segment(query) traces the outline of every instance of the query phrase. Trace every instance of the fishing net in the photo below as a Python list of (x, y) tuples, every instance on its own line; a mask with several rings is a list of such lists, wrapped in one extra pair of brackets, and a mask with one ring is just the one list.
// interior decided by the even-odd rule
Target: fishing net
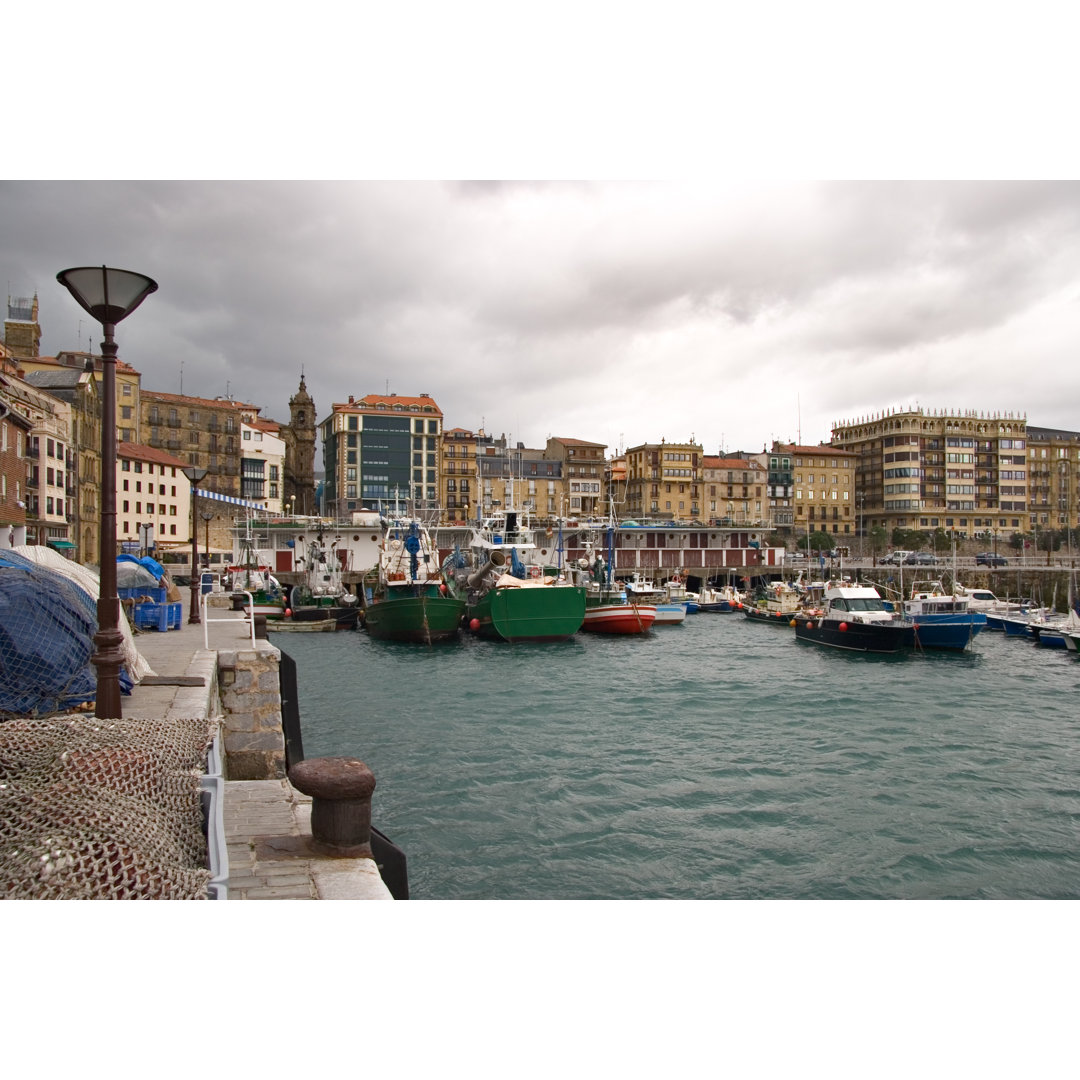
[(200, 787), (213, 734), (208, 720), (98, 719), (84, 715), (0, 722), (0, 897), (10, 899), (206, 899), (211, 878)]
[[(44, 716), (65, 712), (95, 701), (97, 676), (91, 661), (95, 648), (93, 637), (97, 630), (96, 598), (98, 587), (96, 575), (41, 547), (25, 547), (0, 553), (0, 718)], [(126, 619), (120, 618), (123, 662), (119, 675), (121, 693), (129, 693), (135, 682), (153, 672), (135, 648)], [(63, 565), (52, 564), (54, 558)]]

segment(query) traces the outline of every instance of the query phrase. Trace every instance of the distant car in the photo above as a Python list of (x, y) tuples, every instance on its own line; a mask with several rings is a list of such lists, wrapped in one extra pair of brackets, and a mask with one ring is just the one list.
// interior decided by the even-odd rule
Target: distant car
[(793, 551), (789, 557), (793, 560), (805, 560), (806, 556), (805, 552), (799, 551)]
[(908, 551), (896, 550), (886, 555), (879, 560), (880, 565), (900, 565), (912, 553)]
[(997, 566), (1004, 566), (1008, 564), (1007, 557), (985, 552), (976, 554), (975, 559), (976, 565)]
[(936, 565), (938, 560), (932, 553), (924, 552), (913, 552), (904, 559), (905, 565)]

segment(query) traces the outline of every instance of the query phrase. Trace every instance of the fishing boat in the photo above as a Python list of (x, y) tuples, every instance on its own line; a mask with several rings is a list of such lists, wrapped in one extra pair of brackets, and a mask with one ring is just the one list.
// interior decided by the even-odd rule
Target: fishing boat
[(783, 580), (769, 583), (752, 601), (742, 601), (743, 614), (751, 621), (769, 623), (776, 625), (790, 626), (793, 620), (804, 608), (804, 598), (802, 592)]
[(512, 642), (565, 640), (575, 635), (584, 621), (586, 588), (570, 581), (560, 567), (552, 562), (548, 548), (537, 547), (525, 516), (516, 510), (508, 509), (485, 520), (473, 533), (468, 554), (457, 550), (443, 563), (450, 594), (466, 602), (466, 626), (479, 636)]
[(305, 569), (305, 580), (290, 590), (286, 615), (292, 623), (318, 623), (332, 621), (337, 629), (356, 629), (359, 617), (359, 597), (349, 592), (342, 579), (342, 564), (336, 553), (337, 541), (326, 542), (324, 533), (320, 530), (315, 537), (306, 543), (306, 549), (296, 558), (296, 565)]
[(824, 591), (825, 611), (818, 616), (803, 613), (795, 617), (796, 640), (848, 651), (881, 654), (896, 654), (913, 647), (915, 640), (915, 627), (896, 612), (889, 611), (877, 590), (870, 585), (829, 582)]
[(939, 581), (913, 584), (910, 598), (902, 602), (903, 617), (915, 627), (915, 645), (922, 648), (963, 651), (986, 626), (986, 613), (971, 610), (968, 598), (947, 593)]
[[(284, 619), (287, 606), (285, 590), (271, 572), (270, 566), (261, 562), (255, 547), (250, 518), (247, 518), (243, 532), (236, 536), (237, 558), (223, 571), (223, 588), (233, 594), (234, 610), (246, 610), (251, 607), (251, 614), (265, 616), (269, 622)], [(251, 604), (245, 594), (251, 594)]]
[(657, 611), (653, 626), (678, 625), (683, 623), (687, 614), (686, 604), (682, 601), (673, 601), (668, 598), (667, 590), (639, 573), (635, 573), (624, 586), (627, 599), (632, 603), (654, 607)]
[(394, 517), (386, 520), (383, 539), (380, 545), (377, 580), (363, 610), (363, 625), (371, 636), (378, 639), (429, 644), (456, 638), (465, 612), (465, 599), (451, 594), (444, 579), (438, 552), (426, 527), (420, 520)]
[(718, 588), (706, 586), (698, 595), (698, 608), (700, 612), (721, 613), (729, 613), (741, 609), (744, 601), (744, 595), (732, 585), (725, 585)]
[(954, 595), (968, 600), (969, 610), (986, 615), (986, 629), (1004, 632), (1003, 616), (1017, 616), (1025, 614), (1032, 605), (1029, 600), (999, 599), (991, 590), (982, 588), (968, 588), (958, 583), (953, 588)]
[(607, 535), (608, 557), (596, 550), (592, 541), (585, 540), (586, 554), (577, 561), (576, 580), (586, 588), (586, 605), (581, 630), (587, 632), (628, 635), (643, 634), (650, 630), (656, 620), (656, 606), (629, 600), (624, 589), (614, 582), (612, 566), (613, 528), (609, 527)]

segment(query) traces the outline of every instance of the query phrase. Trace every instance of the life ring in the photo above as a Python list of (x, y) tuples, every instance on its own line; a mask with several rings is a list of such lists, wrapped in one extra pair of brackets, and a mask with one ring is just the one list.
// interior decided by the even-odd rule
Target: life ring
[(542, 572), (541, 568), (537, 566), (532, 566), (534, 567), (530, 567), (529, 573), (531, 578), (538, 578), (541, 576)]

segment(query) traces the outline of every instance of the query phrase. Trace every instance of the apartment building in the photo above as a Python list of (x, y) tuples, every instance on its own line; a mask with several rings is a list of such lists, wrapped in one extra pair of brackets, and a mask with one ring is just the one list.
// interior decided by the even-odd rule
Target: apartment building
[(121, 442), (117, 449), (116, 475), (117, 539), (119, 544), (157, 551), (189, 544), (191, 535), (191, 485), (182, 471), (189, 463), (159, 449), (132, 442)]
[[(59, 447), (61, 438), (54, 425), (46, 424), (34, 447), (39, 485), (36, 502), (47, 536), (57, 541), (56, 546), (73, 545), (76, 560), (85, 565), (100, 565), (101, 419), (100, 383), (92, 370), (63, 366), (54, 366), (26, 373), (24, 382), (64, 403), (69, 433), (61, 455)], [(50, 469), (54, 478), (51, 488), (47, 486)], [(58, 482), (58, 470), (63, 468), (63, 483)], [(49, 454), (50, 441), (53, 447), (52, 461)], [(53, 514), (47, 511), (52, 498)]]
[(1027, 428), (1027, 484), (1028, 496), (1027, 531), (1045, 528), (1052, 529), (1077, 528), (1080, 524), (1080, 432), (1034, 426), (1029, 424)]
[(279, 515), (285, 511), (293, 512), (293, 505), (287, 505), (283, 496), (283, 475), (286, 452), (286, 442), (281, 436), (281, 426), (275, 421), (254, 418), (249, 422), (241, 421), (241, 496), (246, 502), (257, 504), (270, 515)]
[(642, 444), (626, 449), (627, 470), (625, 512), (630, 518), (681, 521), (699, 520), (702, 516), (702, 445), (695, 443), (667, 443), (663, 438), (660, 444)]
[(477, 462), (478, 448), (486, 443), (487, 437), (482, 430), (478, 433), (462, 428), (443, 430), (441, 450), (440, 474), (442, 511), (440, 521), (446, 524), (462, 524), (468, 522), (476, 506), (479, 476)]
[(209, 399), (142, 389), (140, 397), (139, 443), (178, 458), (188, 465), (207, 469), (207, 474), (200, 488), (238, 498), (241, 493), (241, 426), (258, 419), (259, 407), (226, 398)]
[(703, 514), (710, 523), (772, 527), (767, 490), (767, 472), (763, 465), (753, 457), (728, 457), (703, 455), (702, 463)]
[[(547, 440), (543, 455), (544, 462), (560, 462), (562, 475), (561, 491), (557, 489), (547, 476), (539, 476), (537, 488), (529, 495), (542, 503), (546, 496), (549, 507), (553, 501), (564, 507), (562, 511), (546, 511), (569, 517), (605, 517), (608, 511), (607, 470), (605, 455), (606, 445), (579, 439), (552, 437)], [(544, 491), (541, 484), (549, 481), (549, 489)]]
[[(825, 444), (809, 445), (775, 443), (769, 458), (776, 457), (781, 462), (786, 458), (791, 461), (792, 501), (792, 527), (796, 533), (823, 532), (836, 535), (840, 539), (846, 537), (854, 538), (857, 532), (856, 495), (855, 485), (857, 457), (853, 452)], [(764, 478), (767, 486), (769, 473), (765, 471)]]
[(370, 394), (359, 399), (350, 394), (347, 402), (332, 404), (331, 413), (319, 426), (323, 449), (325, 480), (322, 511), (329, 516), (344, 517), (363, 508), (380, 509), (397, 501), (410, 502), (419, 510), (439, 511), (439, 457), (442, 444), (442, 411), (428, 394), (410, 397), (393, 394)]
[(832, 445), (855, 454), (855, 482), (865, 532), (874, 527), (931, 530), (942, 527), (966, 538), (982, 532), (1023, 530), (1028, 520), (1027, 420), (1015, 413), (990, 413), (973, 410), (926, 410), (920, 408), (891, 410), (833, 426)]

